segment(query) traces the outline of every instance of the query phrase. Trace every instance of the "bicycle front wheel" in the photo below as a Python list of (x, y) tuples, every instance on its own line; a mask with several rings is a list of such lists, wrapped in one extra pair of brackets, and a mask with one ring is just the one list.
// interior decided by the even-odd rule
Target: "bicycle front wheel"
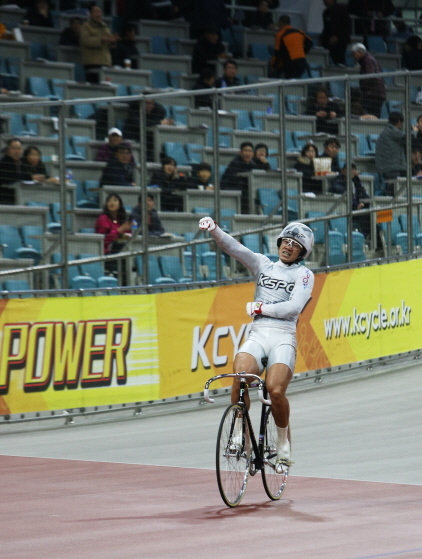
[[(266, 426), (265, 433), (263, 455), (263, 460), (262, 477), (264, 488), (268, 496), (272, 500), (277, 500), (281, 498), (286, 486), (289, 472), (288, 470), (282, 474), (277, 474), (275, 469), (277, 457), (277, 430), (270, 406), (266, 412), (265, 423)], [(289, 440), (291, 444), (290, 426), (288, 432)]]
[[(248, 425), (244, 418), (244, 408), (238, 404), (232, 404), (225, 411), (221, 420), (218, 435), (216, 453), (216, 472), (218, 485), (221, 497), (227, 506), (234, 507), (240, 503), (244, 495), (246, 488), (249, 475), (250, 457), (250, 441)], [(235, 430), (235, 422), (238, 418), (242, 426), (242, 432)], [(237, 441), (239, 444), (241, 439), (241, 444), (235, 445)], [(237, 434), (237, 440), (233, 439)]]

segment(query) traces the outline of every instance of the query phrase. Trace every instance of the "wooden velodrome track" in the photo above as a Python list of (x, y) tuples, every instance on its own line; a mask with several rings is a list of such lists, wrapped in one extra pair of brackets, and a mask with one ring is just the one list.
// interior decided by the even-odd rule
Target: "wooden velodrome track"
[[(214, 472), (215, 439), (223, 405), (208, 405), (177, 412), (174, 406), (166, 414), (91, 421), (80, 420), (74, 425), (0, 426), (1, 457), (0, 550), (2, 559), (127, 559), (215, 557), (219, 559), (267, 556), (294, 559), (422, 559), (422, 367), (414, 361), (402, 369), (352, 381), (319, 386), (314, 389), (290, 394), (295, 464), (284, 496), (280, 502), (270, 502), (264, 492), (259, 474), (250, 479), (245, 497), (237, 509), (226, 508), (219, 495)], [(259, 410), (256, 398), (252, 408)]]

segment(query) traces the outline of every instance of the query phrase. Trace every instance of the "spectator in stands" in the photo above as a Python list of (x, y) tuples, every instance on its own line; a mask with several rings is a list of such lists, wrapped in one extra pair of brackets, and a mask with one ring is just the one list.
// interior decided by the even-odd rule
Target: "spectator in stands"
[(247, 11), (245, 14), (245, 18), (243, 21), (243, 25), (246, 27), (251, 27), (272, 30), (277, 28), (273, 20), (273, 16), (270, 10), (269, 4), (269, 0), (258, 0), (257, 5), (256, 11)]
[[(165, 229), (162, 224), (157, 211), (155, 207), (155, 201), (153, 195), (148, 192), (146, 196), (147, 210), (147, 215), (148, 227), (149, 235), (154, 236), (159, 236), (165, 233)], [(138, 199), (138, 204), (134, 207), (130, 216), (130, 220), (131, 222), (135, 221), (139, 229), (142, 224), (142, 196), (140, 195)]]
[(229, 59), (224, 62), (223, 67), (223, 76), (217, 79), (215, 83), (215, 87), (219, 88), (223, 88), (237, 86), (241, 85), (241, 80), (237, 77), (238, 67), (237, 62), (233, 59)]
[(103, 66), (111, 66), (112, 62), (111, 54), (111, 50), (116, 44), (118, 37), (109, 28), (103, 20), (103, 15), (102, 10), (99, 6), (95, 5), (91, 7), (88, 21), (84, 22), (81, 28), (80, 41), (82, 57), (82, 61), (85, 69), (87, 82), (98, 83), (99, 79), (98, 70)]
[(409, 70), (422, 70), (422, 38), (416, 35), (413, 35), (407, 39), (403, 47), (402, 56), (402, 66)]
[[(130, 237), (132, 226), (128, 219), (128, 216), (121, 198), (117, 193), (110, 193), (107, 197), (102, 211), (95, 224), (95, 232), (104, 235), (104, 254), (115, 254), (120, 252)], [(105, 260), (105, 270), (111, 274), (116, 274), (118, 269), (118, 264), (116, 260), (110, 261)], [(126, 279), (124, 276), (122, 284), (126, 284)]]
[(344, 4), (338, 4), (336, 0), (323, 0), (325, 7), (322, 15), (323, 21), (323, 28), (319, 39), (320, 45), (329, 51), (332, 60), (335, 65), (345, 65), (346, 61), (345, 57), (347, 47), (351, 40), (352, 24), (351, 18), (347, 8)]
[(150, 181), (150, 185), (154, 186), (158, 186), (161, 190), (160, 198), (162, 211), (183, 211), (183, 198), (176, 193), (186, 189), (186, 182), (184, 174), (179, 172), (177, 168), (177, 163), (175, 159), (171, 157), (164, 157), (162, 160), (162, 165), (161, 170), (154, 172)]
[[(205, 67), (202, 71), (198, 80), (194, 85), (192, 89), (195, 90), (209, 89), (214, 87), (216, 79), (214, 69), (209, 67)], [(195, 98), (195, 108), (208, 107), (212, 108), (213, 103), (212, 98), (213, 98), (211, 92), (210, 94), (196, 95)]]
[(287, 14), (279, 17), (279, 30), (275, 37), (274, 50), (274, 54), (270, 62), (271, 73), (275, 77), (283, 77), (286, 79), (299, 79), (308, 68), (306, 56), (313, 44), (312, 40), (303, 31), (293, 28), (290, 23), (290, 18)]
[(239, 176), (239, 173), (245, 173), (250, 172), (257, 167), (256, 166), (253, 159), (254, 155), (254, 147), (252, 143), (246, 141), (241, 144), (239, 153), (229, 164), (223, 174), (221, 181), (221, 188), (227, 190), (240, 190), (242, 194), (241, 197), (241, 213), (250, 213), (249, 202), (249, 196), (248, 181), (247, 177)]
[(0, 204), (15, 204), (15, 190), (6, 186), (26, 179), (26, 176), (23, 171), (22, 166), (22, 145), (21, 141), (15, 138), (10, 138), (7, 143), (5, 155), (0, 159)]
[(28, 25), (42, 27), (54, 28), (54, 22), (50, 10), (50, 6), (48, 0), (36, 0), (33, 6), (29, 7), (24, 17), (24, 21), (27, 21)]
[(219, 37), (219, 33), (217, 27), (207, 27), (196, 41), (192, 56), (192, 72), (195, 74), (199, 74), (203, 71), (205, 67), (210, 66), (214, 69), (215, 63), (218, 59), (227, 59), (229, 55), (227, 54), (226, 49)]
[[(369, 207), (369, 204), (364, 200), (369, 198), (369, 195), (362, 184), (356, 165), (352, 162), (350, 171), (353, 191), (352, 202), (352, 211), (359, 210)], [(341, 173), (333, 179), (329, 191), (336, 194), (343, 194), (347, 189), (347, 165), (345, 164), (341, 170)], [(368, 237), (370, 233), (370, 217), (368, 213), (367, 215), (353, 216), (353, 225), (366, 237)]]
[[(174, 124), (174, 121), (166, 116), (166, 110), (164, 106), (154, 99), (147, 97), (145, 101), (146, 123), (147, 133), (146, 131), (147, 141), (147, 161), (154, 161), (154, 155), (153, 132), (151, 129), (155, 126), (162, 124), (163, 125), (170, 125)], [(129, 103), (128, 116), (125, 122), (124, 129), (124, 135), (126, 139), (133, 140), (139, 142), (141, 141), (140, 130), (140, 115), (139, 100)]]
[(113, 65), (117, 66), (126, 67), (126, 60), (130, 60), (132, 70), (138, 68), (138, 62), (139, 52), (136, 43), (136, 25), (131, 23), (127, 23), (122, 26), (121, 32), (115, 47), (111, 51)]
[(269, 153), (268, 146), (264, 143), (259, 143), (255, 145), (253, 161), (256, 169), (268, 171), (272, 170), (269, 162), (268, 161), (268, 157)]
[(337, 138), (332, 137), (327, 139), (324, 143), (324, 150), (320, 157), (327, 157), (331, 158), (331, 173), (340, 173), (341, 171), (338, 154), (341, 147), (341, 145)]
[(197, 188), (199, 190), (213, 190), (214, 187), (210, 181), (211, 177), (211, 167), (208, 163), (202, 162), (194, 166), (194, 171), (193, 175), (187, 178), (186, 183), (186, 188), (193, 189)]
[(81, 28), (83, 20), (79, 17), (74, 17), (70, 19), (69, 26), (63, 29), (60, 36), (59, 41), (59, 45), (68, 46), (80, 46), (80, 36)]
[(316, 133), (326, 133), (332, 135), (338, 134), (339, 128), (337, 120), (340, 117), (344, 116), (344, 113), (340, 107), (339, 104), (329, 97), (329, 91), (324, 87), (318, 87), (314, 92), (314, 97), (311, 99), (305, 112), (306, 115), (313, 115), (317, 117), (316, 124)]
[(404, 120), (404, 116), (401, 112), (392, 111), (389, 116), (388, 123), (379, 136), (376, 143), (375, 156), (375, 166), (378, 173), (382, 174), (385, 184), (385, 195), (394, 195), (394, 178), (406, 176), (406, 160), (405, 151), (406, 135), (403, 130)]
[(190, 22), (191, 26), (190, 34), (193, 39), (198, 38), (206, 27), (213, 26), (217, 28), (220, 36), (222, 30), (230, 26), (232, 22), (229, 16), (229, 10), (224, 0), (195, 0), (193, 4)]
[(420, 147), (422, 150), (422, 114), (420, 114), (417, 118), (416, 124), (413, 126), (412, 131), (412, 146), (415, 147)]
[(312, 143), (308, 143), (303, 146), (300, 154), (294, 167), (297, 171), (303, 174), (302, 181), (302, 188), (303, 192), (309, 192), (318, 193), (322, 192), (322, 182), (314, 178), (315, 174), (314, 159), (319, 156), (317, 146)]
[[(383, 77), (360, 79), (361, 100), (363, 108), (366, 113), (380, 117), (382, 105), (386, 99), (386, 91)], [(353, 56), (360, 66), (360, 75), (379, 73), (382, 74), (382, 70), (379, 64), (372, 54), (370, 54), (362, 43), (355, 43), (352, 47), (351, 51)]]
[(100, 187), (104, 185), (127, 186), (135, 186), (134, 175), (134, 164), (132, 158), (132, 154), (130, 144), (122, 142), (115, 147), (115, 157), (108, 162), (103, 171), (100, 181)]
[(412, 148), (411, 156), (412, 160), (412, 177), (421, 177), (422, 175), (422, 147), (418, 146), (416, 146)]
[(100, 146), (96, 154), (95, 160), (107, 162), (114, 158), (116, 148), (119, 144), (123, 142), (123, 135), (120, 129), (113, 127), (108, 130), (108, 134), (106, 140), (104, 144)]
[(50, 177), (47, 172), (45, 165), (42, 160), (42, 154), (39, 148), (34, 145), (28, 145), (23, 152), (22, 165), (22, 171), (25, 176), (25, 180), (55, 184), (59, 184), (59, 180), (55, 177)]

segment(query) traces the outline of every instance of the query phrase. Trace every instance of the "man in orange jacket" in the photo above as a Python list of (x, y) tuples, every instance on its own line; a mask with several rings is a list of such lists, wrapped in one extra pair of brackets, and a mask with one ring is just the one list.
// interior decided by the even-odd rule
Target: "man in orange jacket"
[(279, 17), (279, 30), (275, 36), (274, 54), (270, 63), (273, 76), (288, 79), (300, 78), (304, 72), (308, 67), (306, 60), (306, 56), (313, 44), (312, 39), (303, 32), (290, 26), (290, 18), (287, 14)]

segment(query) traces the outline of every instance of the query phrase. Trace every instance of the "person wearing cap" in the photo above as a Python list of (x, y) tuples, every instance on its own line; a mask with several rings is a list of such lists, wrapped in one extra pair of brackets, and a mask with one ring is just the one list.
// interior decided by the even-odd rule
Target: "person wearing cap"
[(105, 143), (100, 146), (96, 155), (95, 160), (98, 161), (103, 161), (107, 162), (111, 160), (114, 156), (116, 147), (123, 141), (123, 135), (120, 129), (113, 127), (108, 130), (107, 138), (105, 138)]
[(130, 144), (124, 142), (120, 142), (115, 149), (115, 156), (107, 164), (104, 168), (100, 181), (100, 188), (104, 185), (125, 186), (135, 186), (134, 175), (134, 166)]
[[(233, 364), (233, 370), (235, 374), (244, 372), (256, 375), (262, 375), (266, 361), (266, 385), (272, 402), (271, 407), (278, 434), (276, 473), (286, 474), (291, 464), (289, 436), (289, 403), (286, 397), (286, 390), (294, 372), (296, 357), (296, 329), (298, 317), (311, 297), (314, 281), (314, 275), (307, 267), (300, 264), (303, 259), (308, 258), (312, 250), (314, 239), (313, 231), (306, 225), (298, 222), (290, 223), (282, 230), (277, 239), (279, 261), (274, 262), (265, 255), (253, 252), (219, 228), (211, 217), (204, 217), (199, 222), (199, 229), (210, 233), (213, 239), (222, 250), (243, 264), (251, 273), (256, 283), (254, 301), (246, 303), (246, 312), (253, 320), (247, 339), (237, 351)], [(236, 453), (242, 451), (241, 418), (236, 418), (230, 451)], [(239, 399), (239, 378), (236, 378), (232, 386), (231, 401), (236, 404)], [(244, 399), (249, 407), (250, 403), (247, 392)]]

